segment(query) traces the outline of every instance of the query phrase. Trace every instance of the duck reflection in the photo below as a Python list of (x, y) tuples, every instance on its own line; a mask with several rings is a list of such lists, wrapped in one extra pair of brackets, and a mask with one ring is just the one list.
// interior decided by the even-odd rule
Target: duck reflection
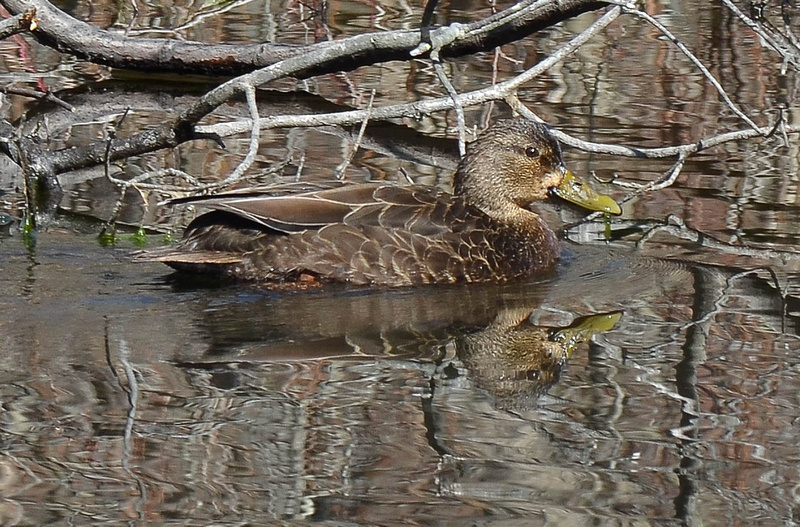
[(501, 406), (527, 406), (531, 399), (539, 397), (558, 381), (567, 361), (578, 347), (589, 340), (594, 334), (611, 330), (621, 318), (622, 312), (591, 315), (578, 318), (569, 326), (561, 328), (538, 326), (531, 323), (529, 313), (514, 311), (500, 312), (494, 322), (483, 330), (461, 336), (456, 341), (458, 358), (463, 362), (472, 380), (480, 387), (488, 391)]
[(324, 363), (335, 369), (353, 361), (398, 361), (395, 366), (405, 371), (415, 368), (427, 378), (448, 368), (451, 375), (463, 365), (468, 379), (506, 405), (514, 398), (527, 399), (539, 396), (557, 381), (567, 361), (579, 345), (589, 340), (593, 334), (612, 329), (622, 315), (620, 311), (581, 316), (565, 327), (535, 324), (530, 319), (546, 289), (541, 283), (514, 287), (454, 288), (432, 290), (424, 294), (393, 291), (384, 292), (348, 290), (279, 295), (269, 293), (259, 298), (251, 292), (205, 307), (202, 327), (208, 329), (209, 349), (203, 357), (183, 356), (178, 361), (188, 367), (199, 367), (219, 374), (220, 386), (235, 387), (228, 366), (236, 365), (236, 369), (268, 363)]

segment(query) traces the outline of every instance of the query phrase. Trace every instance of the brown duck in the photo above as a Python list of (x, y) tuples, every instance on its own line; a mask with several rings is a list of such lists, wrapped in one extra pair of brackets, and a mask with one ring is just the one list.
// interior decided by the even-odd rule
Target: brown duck
[(164, 262), (179, 271), (211, 274), (238, 279), (264, 282), (333, 281), (391, 286), (439, 283), (504, 281), (547, 271), (558, 260), (559, 246), (553, 231), (528, 206), (553, 194), (591, 210), (620, 214), (620, 207), (609, 197), (597, 194), (565, 168), (559, 145), (545, 126), (519, 118), (498, 121), (469, 146), (454, 175), (454, 194), (421, 185), (402, 186), (384, 183), (345, 184), (323, 189), (291, 185), (264, 190), (181, 200), (216, 209), (195, 219), (187, 228), (183, 239), (176, 247), (146, 252), (139, 259)]

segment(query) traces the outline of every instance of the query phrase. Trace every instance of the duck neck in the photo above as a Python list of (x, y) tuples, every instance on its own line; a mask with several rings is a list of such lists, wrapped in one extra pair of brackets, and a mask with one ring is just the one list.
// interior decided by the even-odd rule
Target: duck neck
[[(559, 243), (556, 235), (539, 215), (529, 210), (512, 199), (501, 184), (483, 182), (479, 179), (487, 176), (489, 167), (485, 165), (476, 170), (460, 168), (457, 172), (454, 181), (454, 193), (476, 208), (480, 210), (500, 226), (519, 243), (519, 251), (513, 253), (513, 258), (519, 258), (527, 272), (538, 272), (552, 267), (559, 255)], [(491, 170), (502, 170), (499, 166)], [(482, 191), (488, 187), (490, 192)], [(474, 162), (471, 167), (476, 167)]]
[(471, 205), (477, 208), (494, 220), (502, 224), (515, 227), (524, 231), (549, 230), (543, 220), (536, 214), (525, 208), (525, 204), (519, 204), (512, 199), (502, 182), (491, 182), (482, 180), (490, 178), (497, 178), (491, 173), (503, 169), (473, 162), (468, 164), (463, 161), (454, 178), (454, 193)]

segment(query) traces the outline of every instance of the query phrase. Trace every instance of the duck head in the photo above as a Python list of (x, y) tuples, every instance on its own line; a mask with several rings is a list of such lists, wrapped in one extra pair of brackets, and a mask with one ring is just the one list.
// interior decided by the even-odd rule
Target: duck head
[(454, 182), (454, 192), (493, 217), (500, 217), (526, 209), (535, 201), (543, 201), (554, 195), (592, 211), (600, 211), (616, 215), (622, 212), (616, 201), (607, 196), (599, 194), (569, 171), (564, 164), (559, 144), (550, 133), (547, 126), (520, 118), (498, 120), (476, 140), (468, 145), (466, 154), (459, 163)]

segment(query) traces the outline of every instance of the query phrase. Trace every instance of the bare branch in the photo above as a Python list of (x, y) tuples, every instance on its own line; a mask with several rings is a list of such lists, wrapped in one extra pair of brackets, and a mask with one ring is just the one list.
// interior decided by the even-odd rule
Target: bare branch
[(456, 114), (457, 120), (459, 152), (462, 157), (466, 151), (466, 142), (465, 133), (466, 125), (463, 107), (461, 104), (459, 95), (449, 80), (442, 64), (438, 57), (438, 53), (436, 53), (437, 57), (433, 61), (435, 71), (438, 78), (445, 88), (452, 101)]
[(221, 185), (226, 185), (239, 179), (254, 161), (258, 151), (260, 135), (259, 127), (255, 123), (259, 121), (259, 115), (256, 100), (256, 93), (255, 88), (248, 86), (245, 90), (247, 105), (251, 116), (251, 120), (254, 124), (251, 128), (250, 135), (250, 142), (247, 154), (244, 159), (236, 168), (232, 173), (220, 182)]
[(35, 9), (39, 23), (32, 35), (43, 44), (88, 61), (109, 66), (156, 71), (171, 71), (213, 74), (231, 73), (254, 69), (292, 55), (297, 51), (295, 47), (270, 44), (261, 44), (248, 46), (220, 44), (211, 46), (203, 43), (162, 39), (130, 38), (94, 27), (71, 17), (45, 0), (2, 0), (2, 5), (14, 15)]
[(689, 155), (688, 153), (681, 153), (679, 158), (662, 179), (647, 184), (642, 186), (638, 189), (622, 198), (621, 201), (624, 203), (629, 201), (636, 197), (645, 193), (666, 188), (672, 185), (677, 179)]
[[(162, 148), (171, 148), (183, 142), (198, 138), (201, 129), (193, 125), (216, 108), (250, 86), (258, 86), (288, 76), (303, 76), (344, 60), (353, 53), (353, 43), (358, 39), (359, 45), (366, 45), (371, 38), (378, 38), (384, 34), (372, 35), (368, 34), (313, 46), (311, 51), (301, 56), (292, 57), (252, 73), (235, 78), (208, 92), (201, 100), (182, 112), (177, 119), (156, 129), (142, 132), (126, 139), (116, 139), (112, 146), (111, 159), (116, 160)], [(480, 104), (493, 100), (502, 100), (512, 90), (544, 71), (558, 60), (563, 60), (567, 55), (609, 24), (620, 14), (619, 8), (615, 7), (562, 48), (566, 52), (544, 60), (520, 76), (505, 83), (460, 98), (464, 106)], [(105, 146), (94, 144), (51, 153), (51, 162), (57, 173), (103, 163)], [(373, 109), (374, 119), (384, 119), (402, 117), (416, 117), (422, 114), (451, 109), (453, 104), (451, 98), (443, 98), (403, 105)], [(359, 124), (364, 118), (364, 110), (344, 113), (333, 121), (306, 117), (299, 126), (316, 126), (328, 124)], [(260, 123), (261, 128), (268, 128), (270, 118), (261, 118)], [(248, 125), (241, 132), (249, 129)]]
[[(409, 60), (411, 51), (420, 43), (420, 31), (405, 30), (363, 34), (331, 42), (322, 42), (308, 46), (282, 44), (226, 45), (162, 39), (130, 38), (108, 31), (104, 31), (74, 19), (45, 0), (1, 0), (1, 4), (13, 15), (35, 8), (40, 23), (33, 35), (43, 44), (92, 62), (118, 68), (217, 75), (241, 74), (287, 59), (330, 47), (338, 48), (345, 44), (349, 53), (330, 56), (333, 60), (312, 64), (293, 72), (296, 77), (307, 77), (338, 71), (343, 71), (390, 60)], [(608, 3), (591, 0), (540, 0), (536, 2), (524, 2), (522, 7), (515, 5), (489, 19), (464, 26), (467, 32), (442, 47), (443, 56), (459, 56), (490, 49), (584, 12), (603, 8)], [(431, 32), (431, 40), (436, 42), (453, 32), (453, 28), (440, 28)]]
[[(557, 130), (552, 131), (558, 140), (567, 145), (587, 152), (608, 154), (624, 157), (647, 158), (652, 159), (673, 157), (697, 153), (722, 144), (734, 141), (749, 139), (760, 136), (767, 136), (772, 128), (768, 126), (755, 128), (751, 128), (723, 133), (707, 138), (702, 138), (695, 142), (687, 144), (656, 148), (646, 148), (612, 145), (581, 140)], [(800, 133), (800, 125), (785, 126), (785, 132), (791, 134)]]
[(353, 158), (360, 147), (362, 141), (370, 118), (376, 92), (373, 88), (371, 92), (367, 108), (367, 115), (362, 122), (357, 136), (349, 153), (337, 169), (337, 179), (341, 180), (344, 179), (346, 169), (352, 161)]
[[(620, 7), (615, 7), (550, 56), (514, 78), (487, 88), (460, 94), (459, 99), (464, 107), (481, 105), (488, 102), (508, 99), (514, 91), (568, 56), (614, 21), (621, 13)], [(335, 113), (298, 116), (294, 115), (274, 116), (261, 118), (259, 126), (263, 128), (294, 127), (309, 127), (329, 125), (350, 125), (360, 123), (366, 115), (366, 110), (354, 110)], [(411, 117), (415, 118), (421, 115), (453, 109), (453, 101), (449, 96), (403, 104), (386, 106), (372, 109), (370, 113), (373, 119), (382, 120)], [(194, 129), (201, 133), (216, 133), (222, 136), (245, 132), (252, 126), (248, 121), (220, 125), (198, 126)], [(239, 88), (239, 84), (261, 83), (271, 67), (259, 72), (237, 78), (219, 87), (220, 92), (225, 96)], [(210, 91), (209, 98), (218, 99), (217, 95)], [(187, 114), (198, 111), (192, 108)], [(529, 113), (528, 117), (534, 116)]]
[(699, 246), (713, 249), (720, 252), (759, 259), (778, 259), (782, 260), (795, 259), (800, 259), (800, 252), (788, 251), (780, 251), (772, 249), (732, 245), (719, 241), (685, 225), (682, 219), (674, 215), (667, 216), (666, 223), (658, 224), (647, 231), (643, 237), (636, 243), (639, 248), (656, 234), (662, 232), (695, 243)]
[(49, 91), (39, 91), (30, 89), (14, 87), (0, 87), (0, 92), (10, 94), (33, 98), (39, 100), (46, 100), (54, 103), (69, 111), (75, 110), (72, 106), (54, 95)]

